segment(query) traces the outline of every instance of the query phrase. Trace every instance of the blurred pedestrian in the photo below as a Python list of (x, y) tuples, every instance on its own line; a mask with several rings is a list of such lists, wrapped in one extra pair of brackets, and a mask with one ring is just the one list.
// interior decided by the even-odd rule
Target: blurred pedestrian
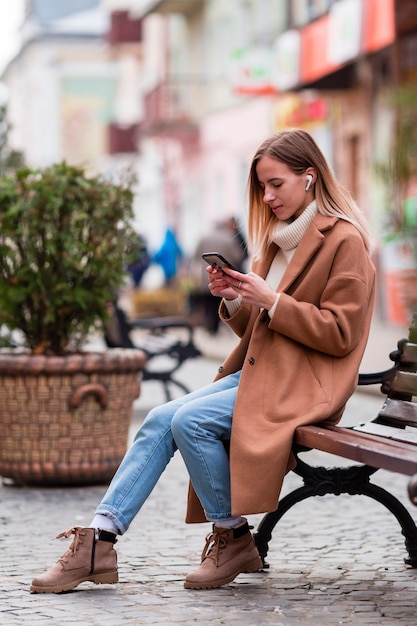
[(154, 255), (152, 260), (156, 263), (160, 265), (164, 273), (165, 285), (169, 287), (174, 285), (178, 270), (178, 264), (183, 257), (183, 253), (181, 248), (172, 229), (168, 228), (165, 233), (165, 238), (159, 250)]
[(254, 254), (251, 272), (245, 273), (209, 265), (206, 269), (211, 294), (222, 298), (220, 317), (239, 336), (239, 343), (219, 369), (214, 383), (151, 410), (136, 436), (87, 528), (75, 526), (58, 536), (75, 537), (69, 549), (50, 570), (34, 579), (30, 591), (48, 593), (72, 589), (82, 582), (109, 583), (118, 581), (117, 559), (113, 544), (127, 529), (153, 489), (175, 451), (179, 449), (191, 478), (186, 522), (212, 521), (213, 529), (206, 539), (200, 566), (185, 578), (186, 589), (211, 589), (230, 583), (239, 573), (257, 571), (262, 565), (245, 515), (275, 511), (285, 473), (294, 466), (291, 448), (295, 429), (302, 424), (321, 422), (338, 423), (347, 401), (356, 389), (358, 372), (369, 334), (375, 288), (375, 270), (370, 258), (370, 237), (367, 222), (348, 192), (337, 181), (313, 138), (301, 129), (282, 131), (263, 142), (253, 158), (249, 176), (249, 238)]
[(131, 275), (134, 286), (136, 289), (140, 286), (143, 277), (146, 271), (149, 267), (151, 263), (151, 259), (148, 251), (147, 244), (145, 239), (142, 235), (138, 235), (138, 241), (137, 258), (133, 261), (130, 262), (127, 266), (128, 271)]

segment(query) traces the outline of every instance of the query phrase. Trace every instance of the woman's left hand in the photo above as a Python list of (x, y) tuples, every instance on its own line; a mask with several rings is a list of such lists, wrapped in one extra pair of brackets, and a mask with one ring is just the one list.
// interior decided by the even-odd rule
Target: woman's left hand
[(229, 284), (235, 290), (237, 294), (240, 294), (245, 302), (269, 310), (275, 302), (277, 294), (268, 284), (265, 280), (253, 272), (245, 274), (227, 268), (223, 270), (223, 280)]

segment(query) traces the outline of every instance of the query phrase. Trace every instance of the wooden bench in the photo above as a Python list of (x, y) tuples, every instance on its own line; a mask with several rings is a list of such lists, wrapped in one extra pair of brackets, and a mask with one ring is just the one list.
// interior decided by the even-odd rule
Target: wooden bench
[[(158, 381), (163, 387), (167, 401), (172, 400), (174, 387), (182, 393), (187, 393), (191, 390), (181, 381), (176, 378), (176, 373), (187, 359), (199, 357), (201, 352), (194, 343), (194, 327), (185, 317), (175, 316), (128, 319), (125, 313), (117, 304), (113, 303), (112, 321), (105, 326), (104, 337), (107, 347), (137, 348), (143, 351), (147, 358), (146, 364), (141, 374), (142, 381)], [(135, 335), (135, 331), (141, 331), (140, 336)]]
[[(274, 527), (285, 513), (293, 506), (311, 496), (337, 495), (344, 494), (368, 496), (381, 503), (397, 518), (403, 533), (408, 554), (405, 563), (412, 567), (417, 567), (417, 527), (409, 512), (397, 498), (382, 487), (371, 483), (370, 478), (379, 468), (412, 477), (408, 483), (408, 494), (413, 504), (417, 506), (417, 310), (413, 317), (408, 339), (399, 340), (397, 349), (390, 354), (390, 358), (394, 363), (393, 367), (385, 371), (359, 375), (358, 385), (381, 384), (380, 390), (386, 397), (382, 407), (377, 416), (370, 421), (353, 427), (333, 426), (325, 423), (298, 427), (295, 434), (293, 450), (298, 464), (293, 471), (303, 479), (303, 485), (281, 499), (275, 512), (266, 514), (260, 523), (254, 537), (265, 568), (269, 567), (265, 560)], [(334, 467), (330, 468), (313, 466), (300, 459), (299, 453), (318, 450), (354, 461), (360, 465)]]

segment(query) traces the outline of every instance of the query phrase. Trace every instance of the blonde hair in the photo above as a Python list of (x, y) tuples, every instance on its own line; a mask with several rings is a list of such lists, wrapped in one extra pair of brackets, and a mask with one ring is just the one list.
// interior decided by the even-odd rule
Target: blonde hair
[(248, 182), (249, 204), (248, 235), (255, 256), (263, 256), (271, 240), (272, 233), (276, 226), (276, 218), (272, 213), (269, 206), (263, 201), (264, 190), (259, 183), (256, 171), (256, 166), (260, 159), (267, 156), (285, 164), (296, 174), (302, 175), (310, 166), (316, 170), (315, 195), (318, 212), (328, 216), (335, 216), (350, 222), (357, 228), (363, 239), (367, 251), (371, 254), (373, 239), (368, 222), (349, 192), (335, 178), (323, 154), (310, 134), (303, 130), (294, 128), (281, 131), (264, 141), (258, 149), (253, 158), (250, 169)]

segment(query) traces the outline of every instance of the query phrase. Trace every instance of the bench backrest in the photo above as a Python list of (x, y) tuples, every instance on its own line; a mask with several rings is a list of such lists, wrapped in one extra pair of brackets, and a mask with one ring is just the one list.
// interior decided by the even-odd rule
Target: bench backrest
[(403, 428), (408, 427), (417, 428), (417, 309), (413, 316), (408, 339), (403, 339), (398, 342), (398, 350), (390, 357), (396, 362), (391, 371), (391, 375), (386, 377), (382, 385), (382, 390), (387, 396), (386, 400), (377, 417), (377, 422), (394, 425)]

